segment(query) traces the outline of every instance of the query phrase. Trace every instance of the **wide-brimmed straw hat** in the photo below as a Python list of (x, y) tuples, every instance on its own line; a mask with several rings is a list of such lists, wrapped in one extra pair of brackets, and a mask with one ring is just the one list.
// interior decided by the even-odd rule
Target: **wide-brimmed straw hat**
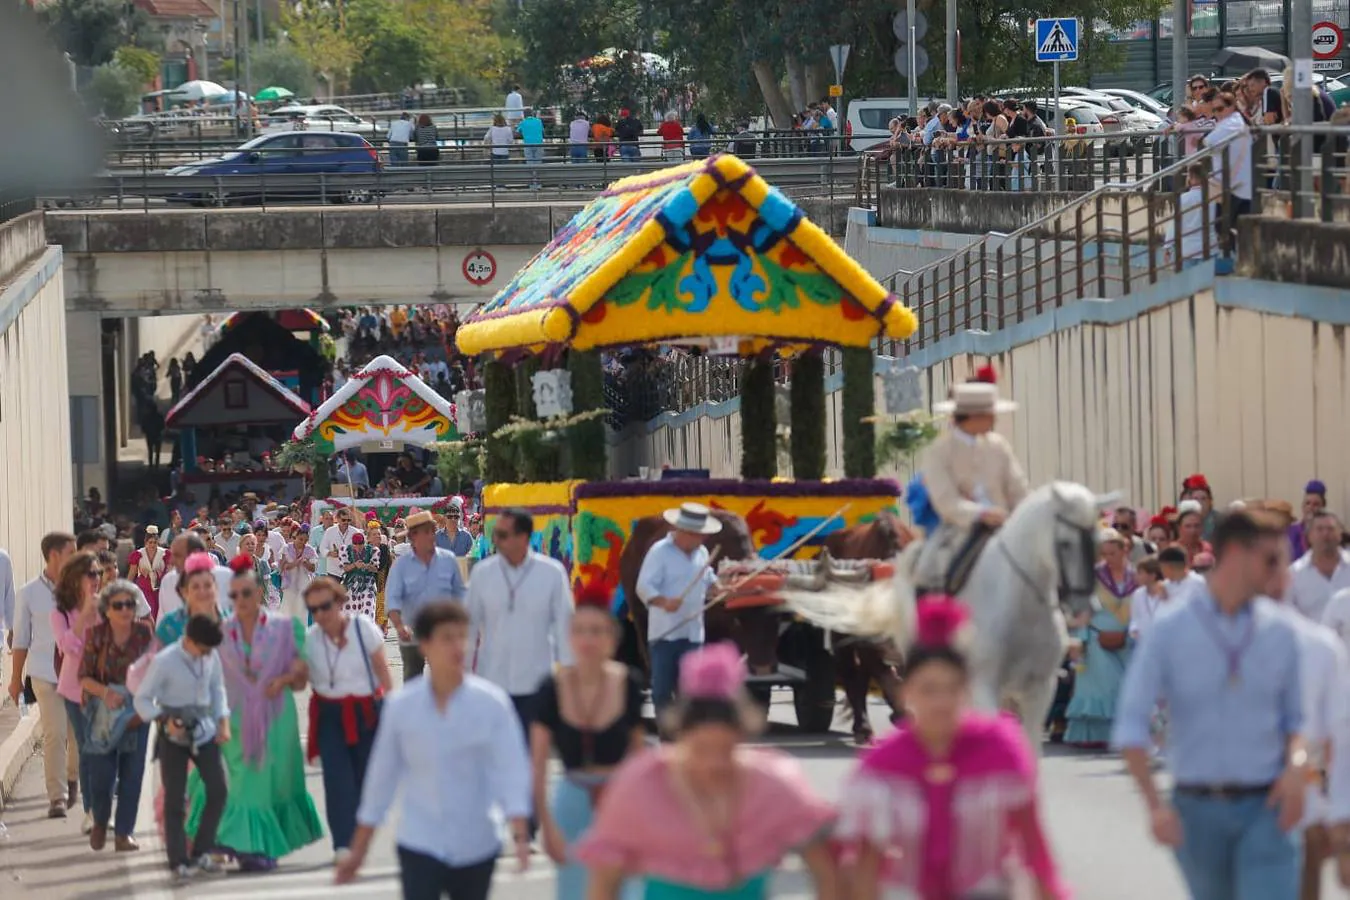
[(998, 414), (1017, 410), (1016, 402), (1000, 399), (996, 385), (979, 382), (957, 384), (953, 389), (950, 400), (937, 402), (933, 406), (934, 412), (938, 414), (969, 415)]
[(407, 530), (411, 530), (421, 526), (428, 525), (435, 526), (435, 520), (433, 514), (428, 511), (422, 510), (410, 514), (404, 523)]
[(722, 527), (721, 522), (712, 516), (708, 507), (694, 503), (685, 503), (677, 508), (668, 509), (663, 512), (663, 517), (675, 530), (698, 534), (711, 534), (719, 532)]

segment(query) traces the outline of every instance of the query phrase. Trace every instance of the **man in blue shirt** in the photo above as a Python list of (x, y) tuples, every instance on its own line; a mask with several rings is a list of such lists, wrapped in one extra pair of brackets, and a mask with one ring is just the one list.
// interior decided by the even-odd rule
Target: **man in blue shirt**
[(473, 536), (463, 525), (463, 504), (461, 498), (455, 497), (450, 500), (444, 518), (444, 529), (438, 529), (436, 533), (436, 544), (438, 548), (448, 550), (458, 557), (467, 557), (472, 550)]
[(533, 109), (526, 108), (526, 117), (521, 120), (516, 129), (522, 141), (525, 161), (531, 169), (533, 179), (532, 187), (536, 189), (540, 187), (538, 180), (538, 165), (542, 162), (544, 138), (545, 133), (542, 121)]
[(407, 536), (411, 550), (393, 561), (386, 583), (386, 611), (399, 636), (405, 682), (423, 673), (425, 662), (413, 638), (409, 623), (415, 619), (419, 610), (428, 603), (439, 600), (463, 601), (466, 589), (457, 558), (450, 551), (436, 547), (436, 529), (433, 515), (428, 510), (412, 513), (406, 520)]
[[(1220, 516), (1212, 540), (1217, 563), (1206, 581), (1184, 605), (1157, 620), (1131, 662), (1121, 695), (1113, 738), (1145, 799), (1155, 840), (1174, 849), (1192, 898), (1203, 900), (1246, 898), (1294, 900), (1299, 896), (1299, 848), (1295, 829), (1302, 817), (1308, 776), (1308, 755), (1304, 746), (1299, 642), (1295, 628), (1270, 601), (1258, 598), (1280, 565), (1283, 530), (1257, 513), (1239, 511)], [(1167, 761), (1174, 783), (1171, 804), (1160, 795), (1150, 770), (1150, 720), (1156, 700), (1167, 704), (1170, 725)]]
[(720, 531), (721, 523), (702, 504), (686, 503), (677, 508), (666, 510), (662, 515), (672, 527), (671, 532), (651, 547), (644, 558), (636, 584), (636, 594), (648, 607), (648, 634), (653, 704), (658, 716), (671, 701), (678, 676), (680, 661), (685, 655), (703, 644), (705, 637), (703, 613), (707, 591), (717, 580), (709, 564), (709, 553), (703, 542), (706, 536)]

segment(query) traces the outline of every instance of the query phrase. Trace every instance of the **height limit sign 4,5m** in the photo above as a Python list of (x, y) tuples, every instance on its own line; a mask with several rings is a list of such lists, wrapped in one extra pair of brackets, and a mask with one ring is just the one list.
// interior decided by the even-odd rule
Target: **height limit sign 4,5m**
[(1036, 62), (1053, 64), (1054, 90), (1054, 108), (1052, 126), (1058, 134), (1067, 133), (1060, 113), (1060, 63), (1077, 61), (1079, 49), (1080, 23), (1076, 18), (1050, 18), (1036, 20), (1034, 30), (1034, 46)]

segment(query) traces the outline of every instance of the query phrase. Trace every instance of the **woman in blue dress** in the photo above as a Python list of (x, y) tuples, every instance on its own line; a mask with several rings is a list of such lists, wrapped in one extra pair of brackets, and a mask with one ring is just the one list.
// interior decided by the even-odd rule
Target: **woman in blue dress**
[(1065, 743), (1085, 749), (1104, 749), (1108, 746), (1119, 692), (1128, 661), (1129, 649), (1130, 599), (1137, 586), (1133, 569), (1128, 563), (1128, 549), (1124, 538), (1112, 528), (1102, 531), (1099, 542), (1102, 561), (1096, 568), (1097, 590), (1092, 605), (1092, 612), (1079, 622), (1072, 635), (1078, 643), (1076, 650), (1078, 654), (1074, 693), (1067, 710), (1068, 726), (1064, 737)]

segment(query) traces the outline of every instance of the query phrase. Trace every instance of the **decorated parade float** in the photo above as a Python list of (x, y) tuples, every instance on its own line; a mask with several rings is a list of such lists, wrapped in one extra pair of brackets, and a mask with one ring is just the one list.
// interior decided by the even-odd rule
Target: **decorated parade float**
[(331, 484), (328, 465), (334, 456), (348, 450), (358, 450), (364, 455), (397, 454), (409, 446), (432, 448), (459, 439), (453, 406), (421, 379), (388, 355), (372, 359), (294, 429), (290, 442), (282, 451), (283, 459), (312, 474), (314, 502), (310, 514), (315, 523), (325, 509), (342, 506), (355, 507), (362, 515), (371, 510), (386, 524), (405, 516), (414, 508), (438, 510), (446, 506), (447, 496), (401, 496), (356, 498), (350, 484)]
[[(223, 339), (250, 315), (267, 316), (283, 329), (316, 348), (321, 337), (330, 333), (330, 324), (318, 311), (307, 308), (297, 308), (270, 312), (232, 313), (221, 322), (217, 329), (217, 339)], [(272, 372), (275, 377), (293, 391), (303, 393), (300, 370), (294, 366)], [(319, 398), (315, 395), (312, 400), (317, 402)]]
[[(782, 195), (735, 156), (723, 155), (619, 181), (581, 211), (498, 295), (464, 322), (456, 337), (461, 352), (483, 358), (483, 393), (457, 396), (461, 431), (481, 436), (452, 446), (483, 456), (485, 534), (491, 534), (491, 516), (512, 505), (527, 508), (550, 537), (541, 548), (568, 562), (575, 580), (604, 582), (626, 603), (645, 550), (665, 533), (661, 511), (691, 501), (707, 504), (728, 527), (713, 541), (720, 549), (720, 575), (739, 584), (748, 573), (744, 556), (775, 560), (779, 574), (812, 577), (810, 566), (786, 560), (815, 557), (832, 532), (863, 526), (897, 506), (898, 484), (875, 478), (873, 343), (880, 337), (904, 339), (915, 330), (915, 317)], [(740, 380), (741, 479), (609, 480), (601, 350), (675, 344), (696, 352), (735, 354), (745, 361)], [(828, 635), (787, 615), (770, 594), (734, 595), (708, 611), (709, 640), (733, 636), (750, 657), (753, 685), (791, 685), (801, 727), (820, 732), (831, 726), (835, 683)], [(843, 480), (827, 480), (827, 352), (841, 366)], [(786, 364), (789, 374), (790, 453), (779, 452), (775, 366)], [(645, 607), (628, 601), (636, 661), (645, 661)]]
[(271, 449), (284, 442), (297, 416), (308, 417), (311, 406), (268, 372), (240, 353), (230, 355), (179, 400), (165, 416), (166, 427), (177, 431), (183, 467), (182, 485), (204, 503), (214, 495), (230, 498), (251, 490), (290, 501), (304, 493), (304, 475), (272, 458)]

